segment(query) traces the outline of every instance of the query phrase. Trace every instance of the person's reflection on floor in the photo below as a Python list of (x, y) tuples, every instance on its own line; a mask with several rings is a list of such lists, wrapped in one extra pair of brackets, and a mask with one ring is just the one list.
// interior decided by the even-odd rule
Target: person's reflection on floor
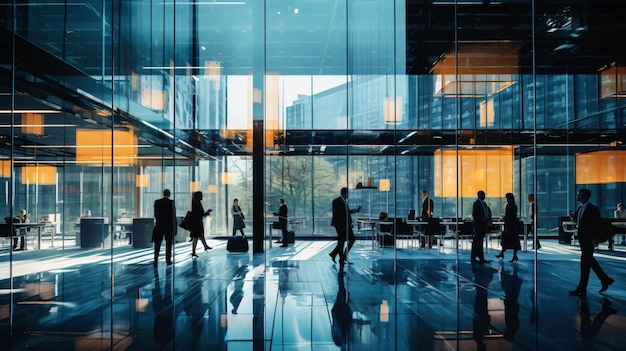
[(477, 344), (477, 350), (481, 351), (486, 349), (486, 345), (484, 342), (484, 336), (488, 331), (490, 323), (490, 316), (488, 312), (488, 287), (493, 278), (493, 274), (498, 271), (491, 267), (480, 265), (472, 265), (472, 270), (474, 275), (474, 279), (476, 291), (474, 306), (473, 331), (473, 338)]
[(232, 311), (231, 309), (232, 314), (237, 314), (238, 309), (241, 302), (244, 296), (244, 289), (243, 291), (244, 284), (244, 280), (245, 276), (248, 271), (248, 265), (241, 265), (233, 278), (233, 291), (230, 296), (229, 300), (233, 307)]
[(340, 272), (338, 275), (338, 284), (339, 286), (336, 300), (332, 308), (332, 321), (331, 332), (334, 343), (343, 350), (347, 349), (350, 336), (350, 332), (352, 323), (352, 312), (349, 303), (348, 295), (345, 288), (344, 281), (344, 274)]
[(191, 340), (194, 340), (194, 346), (196, 346), (198, 340), (200, 340), (203, 324), (202, 322), (204, 315), (208, 309), (208, 303), (205, 303), (202, 298), (202, 275), (198, 272), (197, 261), (193, 259), (192, 264), (192, 268), (187, 278), (188, 290), (184, 293), (183, 300), (184, 311), (189, 318), (189, 327), (188, 329), (191, 333)]
[(155, 276), (154, 288), (152, 290), (152, 305), (154, 313), (153, 334), (153, 341), (163, 349), (173, 340), (173, 312), (171, 276), (171, 269), (166, 270), (166, 276), (164, 281), (165, 285), (163, 291), (161, 288), (161, 281), (158, 274), (158, 270), (154, 268)]
[[(586, 340), (591, 340), (595, 339), (606, 319), (611, 315), (617, 312), (609, 300), (605, 296), (600, 312), (592, 319), (588, 303), (586, 298), (581, 299), (580, 314), (580, 329), (582, 338)], [(591, 349), (590, 347), (585, 349)]]
[(513, 341), (516, 333), (520, 326), (518, 297), (519, 297), (521, 287), (523, 280), (518, 277), (518, 270), (517, 265), (513, 265), (513, 273), (502, 268), (500, 272), (501, 286), (505, 294), (504, 303), (504, 310), (506, 327), (504, 333), (504, 338), (509, 341)]

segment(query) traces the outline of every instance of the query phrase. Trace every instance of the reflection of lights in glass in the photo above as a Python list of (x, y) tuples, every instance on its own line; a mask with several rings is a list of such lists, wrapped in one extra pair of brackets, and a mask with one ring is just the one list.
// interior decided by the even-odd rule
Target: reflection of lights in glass
[(493, 95), (515, 84), (519, 73), (519, 46), (508, 43), (494, 43), (466, 44), (460, 43), (456, 52), (444, 53), (433, 66), (435, 83), (434, 95), (445, 97), (481, 97)]
[(598, 151), (575, 155), (575, 178), (576, 184), (606, 184), (622, 182), (626, 182), (626, 174), (624, 170), (626, 166), (626, 152), (615, 150), (609, 151)]
[(390, 191), (390, 179), (380, 179), (379, 182), (379, 191), (383, 192), (387, 192)]
[(389, 322), (389, 308), (388, 301), (386, 300), (382, 300), (382, 301), (379, 307), (380, 307), (380, 314), (379, 318), (380, 322)]
[(435, 196), (452, 198), (457, 197), (457, 186), (459, 191), (458, 197), (475, 197), (478, 190), (483, 190), (491, 197), (502, 197), (513, 188), (513, 146), (501, 146), (496, 148), (451, 149), (440, 149), (434, 152), (434, 168)]
[(56, 184), (56, 167), (49, 165), (25, 165), (22, 169), (22, 184), (41, 185), (52, 185)]

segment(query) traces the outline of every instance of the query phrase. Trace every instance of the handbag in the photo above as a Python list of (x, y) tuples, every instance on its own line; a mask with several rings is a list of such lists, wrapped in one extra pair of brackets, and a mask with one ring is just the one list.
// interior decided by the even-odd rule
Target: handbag
[(248, 252), (249, 248), (249, 246), (247, 238), (242, 236), (232, 236), (228, 238), (227, 243), (227, 251), (230, 252)]
[(190, 230), (191, 226), (192, 211), (187, 211), (187, 212), (185, 216), (179, 225), (179, 227), (180, 227), (186, 230)]

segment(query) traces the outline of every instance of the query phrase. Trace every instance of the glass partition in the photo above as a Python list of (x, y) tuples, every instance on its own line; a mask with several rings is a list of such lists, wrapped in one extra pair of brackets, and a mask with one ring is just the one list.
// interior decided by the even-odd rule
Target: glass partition
[[(63, 347), (143, 349), (205, 345), (239, 347), (255, 346), (279, 339), (284, 343), (376, 349), (544, 348), (550, 317), (536, 308), (551, 301), (545, 290), (553, 267), (556, 253), (575, 253), (577, 236), (569, 214), (580, 205), (575, 197), (579, 188), (588, 188), (604, 220), (618, 220), (626, 197), (624, 170), (624, 54), (619, 37), (624, 31), (623, 13), (610, 2), (463, 1), (291, 0), (178, 2), (117, 2), (104, 0), (75, 3), (16, 1), (0, 5), (0, 187), (2, 223), (0, 245), (2, 333), (16, 346), (45, 345), (47, 336), (55, 334)], [(188, 231), (179, 228), (174, 240), (175, 266), (155, 264), (153, 251), (154, 203), (170, 188), (178, 222), (191, 208), (192, 192), (203, 191), (202, 207), (213, 211), (202, 219), (205, 236), (222, 256), (193, 259)], [(347, 208), (352, 209), (354, 240), (345, 274), (326, 257), (338, 242), (331, 203), (348, 188)], [(332, 307), (352, 292), (368, 292), (352, 301), (360, 335), (337, 335)], [(240, 201), (250, 255), (234, 256), (225, 249), (233, 231), (233, 199)], [(289, 208), (287, 230), (295, 232), (296, 244), (279, 253), (272, 246), (282, 233), (274, 227), (281, 198)], [(474, 208), (479, 190), (484, 190), (492, 220), (482, 239), (476, 230)], [(496, 261), (510, 228), (518, 234), (520, 262), (507, 262), (515, 253), (507, 249), (503, 262)], [(624, 225), (618, 223), (614, 239), (599, 244), (599, 252), (625, 251)], [(146, 337), (145, 316), (154, 307), (154, 338)], [(298, 340), (293, 341), (281, 330), (298, 325)], [(494, 261), (483, 266), (469, 263), (478, 256)], [(255, 320), (242, 336), (235, 327)], [(79, 292), (76, 285), (63, 285), (71, 281), (85, 282)], [(574, 348), (573, 341), (564, 341), (563, 349)], [(540, 251), (540, 242), (548, 243), (549, 251)], [(423, 206), (435, 219), (424, 218)], [(302, 272), (316, 272), (308, 281)]]

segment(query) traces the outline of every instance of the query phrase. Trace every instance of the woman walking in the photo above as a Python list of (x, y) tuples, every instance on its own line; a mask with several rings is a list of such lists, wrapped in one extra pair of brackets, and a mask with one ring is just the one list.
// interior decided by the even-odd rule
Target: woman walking
[(208, 216), (212, 210), (210, 209), (205, 212), (201, 202), (203, 195), (201, 191), (193, 192), (192, 201), (192, 216), (190, 232), (190, 236), (192, 239), (192, 251), (191, 256), (194, 258), (198, 257), (196, 253), (196, 245), (199, 238), (204, 246), (205, 251), (212, 249), (207, 243), (204, 237), (204, 230), (203, 221), (204, 217)]
[(517, 214), (518, 210), (513, 193), (508, 193), (505, 195), (507, 203), (505, 208), (504, 225), (504, 230), (502, 234), (502, 251), (495, 257), (500, 258), (504, 258), (504, 252), (508, 249), (512, 249), (514, 252), (513, 258), (508, 262), (513, 262), (518, 260), (517, 251), (521, 249), (520, 241), (516, 230)]
[(238, 204), (238, 199), (234, 199), (233, 201), (233, 205), (231, 209), (232, 214), (233, 218), (233, 228), (232, 233), (233, 237), (235, 235), (237, 230), (239, 230), (242, 236), (246, 236), (245, 235), (243, 231), (243, 228), (245, 228), (244, 218), (245, 218), (239, 205)]

